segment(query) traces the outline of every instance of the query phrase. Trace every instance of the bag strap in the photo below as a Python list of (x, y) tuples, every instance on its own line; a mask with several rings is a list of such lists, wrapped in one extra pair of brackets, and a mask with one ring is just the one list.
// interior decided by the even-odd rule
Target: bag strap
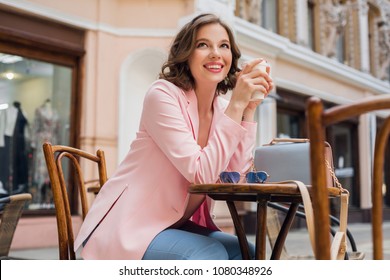
[[(341, 202), (340, 213), (340, 225), (339, 230), (336, 234), (333, 240), (331, 250), (331, 259), (335, 259), (340, 260), (344, 259), (347, 248), (346, 232), (347, 228), (348, 208), (349, 193), (347, 192), (342, 192), (340, 198)], [(340, 233), (342, 233), (341, 237)]]
[[(335, 244), (331, 250), (331, 254), (333, 252), (333, 256), (330, 257), (333, 259), (344, 259), (347, 247), (346, 236), (347, 227), (348, 213), (349, 195), (349, 191), (343, 188), (329, 162), (325, 159), (325, 164), (333, 179), (335, 186), (340, 189), (340, 215), (339, 222), (340, 220), (339, 232), (336, 233), (332, 245)], [(345, 234), (341, 237), (337, 236), (340, 231)]]
[[(348, 208), (348, 203), (349, 193), (344, 188), (340, 195), (340, 226), (339, 230), (335, 235), (332, 241), (331, 248), (331, 260), (342, 260), (344, 259), (347, 248), (346, 232), (347, 228)], [(315, 240), (314, 221), (314, 217), (312, 204), (310, 196), (306, 185), (299, 181), (294, 180), (292, 181), (284, 181), (279, 183), (292, 183), (296, 184), (301, 194), (304, 208), (305, 210), (306, 222), (307, 226), (312, 249), (315, 256)]]
[(306, 222), (310, 240), (312, 249), (315, 256), (315, 240), (314, 221), (314, 217), (312, 204), (310, 196), (307, 187), (301, 181), (297, 181), (293, 180), (295, 181), (289, 181), (289, 183), (293, 183), (297, 185), (301, 194), (302, 198), (303, 205), (305, 210)]

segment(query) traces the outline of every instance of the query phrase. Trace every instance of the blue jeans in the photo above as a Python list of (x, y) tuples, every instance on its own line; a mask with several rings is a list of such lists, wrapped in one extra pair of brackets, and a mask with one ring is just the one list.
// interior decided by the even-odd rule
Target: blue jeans
[[(148, 247), (143, 257), (143, 260), (227, 260), (241, 260), (242, 257), (237, 236), (218, 231), (213, 231), (207, 228), (198, 225), (189, 221), (179, 228), (169, 228), (159, 233), (152, 241)], [(253, 244), (249, 244), (249, 249), (251, 256), (254, 256), (255, 248)]]

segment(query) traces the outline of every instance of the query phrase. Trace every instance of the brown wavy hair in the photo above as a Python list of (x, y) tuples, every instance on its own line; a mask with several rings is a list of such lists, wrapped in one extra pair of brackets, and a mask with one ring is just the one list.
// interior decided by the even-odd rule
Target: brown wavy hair
[(176, 36), (172, 44), (167, 61), (163, 64), (159, 78), (167, 80), (179, 87), (185, 90), (195, 89), (195, 82), (188, 65), (188, 59), (196, 47), (195, 45), (196, 41), (197, 31), (203, 26), (216, 23), (221, 25), (227, 31), (230, 43), (232, 55), (232, 63), (226, 79), (225, 79), (218, 84), (216, 92), (218, 94), (224, 94), (235, 87), (236, 81), (236, 72), (242, 71), (238, 67), (238, 61), (241, 55), (241, 52), (236, 44), (232, 30), (230, 29), (228, 25), (215, 15), (211, 14), (201, 14), (185, 25)]

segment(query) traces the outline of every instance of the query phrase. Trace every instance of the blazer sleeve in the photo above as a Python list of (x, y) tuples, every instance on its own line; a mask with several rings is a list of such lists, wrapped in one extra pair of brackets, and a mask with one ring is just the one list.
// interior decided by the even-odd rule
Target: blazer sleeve
[(230, 171), (237, 171), (243, 174), (250, 170), (252, 168), (253, 158), (253, 153), (255, 146), (256, 141), (257, 123), (253, 122), (242, 122), (241, 125), (247, 130), (246, 137), (242, 139), (242, 140), (239, 144), (237, 149), (234, 153), (228, 165), (227, 170)]
[(191, 183), (208, 183), (215, 182), (218, 178), (219, 173), (226, 168), (233, 155), (240, 143), (247, 133), (247, 129), (240, 125), (224, 114), (218, 114), (218, 118), (214, 120), (216, 122), (214, 131), (210, 132), (208, 143), (203, 149), (197, 144), (191, 127), (186, 120), (188, 117), (183, 98), (179, 98), (183, 93), (178, 93), (179, 88), (156, 87), (152, 87), (145, 96), (142, 120), (141, 124), (149, 135), (179, 172)]

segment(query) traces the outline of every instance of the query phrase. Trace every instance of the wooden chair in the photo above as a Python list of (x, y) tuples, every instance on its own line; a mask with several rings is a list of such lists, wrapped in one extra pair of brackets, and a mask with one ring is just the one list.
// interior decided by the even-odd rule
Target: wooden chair
[[(326, 186), (326, 178), (325, 150), (324, 143), (326, 139), (325, 128), (331, 125), (360, 115), (378, 110), (390, 109), (390, 94), (360, 99), (350, 104), (335, 106), (329, 109), (324, 109), (322, 101), (320, 99), (313, 97), (308, 100), (307, 107), (307, 114), (310, 146), (312, 193), (315, 228), (315, 243), (316, 259), (330, 259), (330, 244), (329, 229), (330, 225), (329, 212), (328, 190)], [(383, 232), (382, 234), (383, 206), (382, 185), (383, 181), (384, 159), (386, 145), (390, 131), (390, 117), (387, 117), (380, 130), (376, 138), (375, 149), (373, 161), (372, 190), (372, 213), (373, 255), (374, 259), (383, 259)]]
[[(68, 193), (70, 190), (79, 195), (82, 211), (82, 218), (84, 219), (88, 211), (88, 207), (85, 182), (88, 181), (84, 178), (79, 159), (84, 159), (90, 161), (97, 167), (99, 179), (98, 183), (100, 187), (107, 181), (106, 163), (103, 150), (98, 150), (95, 155), (82, 150), (66, 146), (56, 145), (52, 145), (47, 142), (42, 145), (49, 174), (56, 212), (59, 247), (59, 257), (61, 260), (66, 259), (76, 259), (74, 248), (74, 235), (71, 216), (71, 198)], [(73, 168), (74, 180), (74, 184), (70, 185), (65, 180), (63, 169), (64, 162), (61, 160), (65, 157), (68, 158)]]
[(23, 193), (21, 194), (17, 194), (1, 198), (0, 201), (0, 211), (1, 215), (0, 232), (0, 256), (2, 259), (7, 258), (9, 253), (15, 231), (24, 208), (26, 202), (32, 199), (32, 195), (28, 193)]

